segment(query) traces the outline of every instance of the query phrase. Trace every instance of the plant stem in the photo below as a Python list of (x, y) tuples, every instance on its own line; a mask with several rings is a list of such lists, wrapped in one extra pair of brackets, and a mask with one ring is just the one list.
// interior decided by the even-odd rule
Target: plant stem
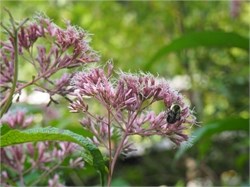
[[(141, 106), (140, 105), (139, 109), (134, 116), (131, 121), (129, 119), (128, 122), (128, 126), (127, 124), (126, 129), (122, 138), (119, 144), (117, 150), (116, 148), (115, 154), (112, 160), (111, 166), (109, 166), (109, 171), (108, 182), (108, 186), (110, 187), (113, 174), (115, 165), (119, 155), (120, 154), (123, 147), (124, 142), (129, 135), (129, 132), (128, 131), (131, 126), (134, 122), (136, 118), (141, 110)], [(145, 109), (147, 107), (146, 105)], [(128, 118), (130, 118), (129, 116)]]
[[(112, 154), (111, 139), (111, 130), (110, 125), (111, 127), (110, 120), (110, 108), (108, 108), (108, 141), (109, 147), (108, 145), (109, 151), (109, 167), (110, 169), (111, 168), (112, 162)], [(109, 168), (108, 179), (108, 181), (111, 181), (112, 175), (111, 171)]]
[(15, 56), (14, 65), (14, 74), (12, 86), (6, 102), (2, 108), (2, 110), (0, 112), (0, 117), (2, 117), (8, 110), (12, 103), (12, 98), (15, 92), (17, 82), (18, 74), (18, 36), (16, 28), (14, 31), (14, 52)]
[[(49, 70), (45, 72), (37, 77), (32, 79), (32, 81), (26, 83), (15, 89), (14, 93), (16, 93), (29, 86), (33, 84), (37, 81), (44, 77), (45, 76), (50, 73), (52, 73), (56, 70), (54, 69), (49, 69)], [(7, 101), (4, 101), (8, 99), (9, 98), (5, 99), (5, 98), (1, 101), (0, 106)]]
[(112, 160), (111, 167), (109, 169), (108, 185), (110, 187), (113, 173), (116, 162), (121, 151), (123, 147), (123, 144), (125, 140), (127, 137), (127, 133), (125, 133), (121, 141), (120, 142), (119, 146), (118, 147)]

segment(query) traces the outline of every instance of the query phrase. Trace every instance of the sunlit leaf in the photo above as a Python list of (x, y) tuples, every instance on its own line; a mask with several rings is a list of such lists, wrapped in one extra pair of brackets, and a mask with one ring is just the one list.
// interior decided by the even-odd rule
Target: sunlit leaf
[[(10, 130), (4, 125), (2, 126), (1, 127), (1, 132), (5, 132), (0, 138), (0, 147), (4, 147), (13, 145), (18, 144), (30, 142), (45, 141), (66, 141), (76, 143), (83, 147), (87, 153), (83, 155), (83, 159), (91, 165), (92, 165), (104, 175), (105, 171), (105, 164), (101, 153), (97, 147), (90, 141), (86, 138), (78, 134), (72, 132), (68, 130), (62, 130), (57, 128), (51, 127), (41, 128), (37, 128), (26, 130), (21, 130), (14, 129)], [(8, 129), (8, 130), (6, 133), (6, 129)]]

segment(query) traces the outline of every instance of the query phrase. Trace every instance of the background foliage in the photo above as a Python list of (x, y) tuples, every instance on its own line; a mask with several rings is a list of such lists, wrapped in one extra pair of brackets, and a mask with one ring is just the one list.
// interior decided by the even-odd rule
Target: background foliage
[[(1, 1), (1, 8), (6, 7), (11, 11), (14, 17), (21, 20), (27, 17), (31, 17), (38, 11), (44, 12), (59, 25), (64, 26), (64, 20), (70, 20), (72, 24), (81, 26), (91, 34), (93, 48), (100, 53), (102, 65), (111, 57), (116, 67), (126, 71), (136, 72), (140, 70), (147, 71), (166, 78), (185, 95), (197, 112), (198, 121), (202, 122), (200, 128), (192, 128), (194, 138), (193, 147), (187, 150), (183, 148), (177, 152), (176, 150), (162, 149), (158, 139), (146, 140), (138, 140), (139, 145), (149, 147), (142, 155), (121, 159), (117, 166), (114, 183), (116, 185), (170, 185), (183, 186), (195, 180), (207, 184), (231, 186), (249, 184), (249, 128), (248, 124), (249, 114), (249, 91), (248, 87), (249, 65), (249, 51), (248, 47), (249, 41), (249, 18), (250, 4), (246, 1), (241, 2), (238, 15), (233, 16), (230, 11), (231, 1), (175, 1), (147, 1), (143, 2), (115, 1), (76, 1), (54, 0), (52, 1)], [(42, 109), (39, 105), (28, 105), (28, 112), (36, 116), (37, 126), (52, 126), (70, 130), (85, 135), (90, 135), (80, 127), (76, 114), (70, 114), (65, 101), (61, 101), (60, 106), (51, 106), (50, 112), (43, 110), (43, 115), (36, 113)], [(92, 168), (87, 168), (81, 171), (66, 170), (58, 172), (66, 181), (66, 185), (93, 185), (98, 183)], [(33, 73), (28, 66), (22, 66), (21, 79), (25, 79)], [(15, 106), (20, 108), (27, 107), (26, 102)], [(6, 22), (7, 16), (1, 12), (1, 19)], [(172, 164), (175, 157), (174, 165)]]

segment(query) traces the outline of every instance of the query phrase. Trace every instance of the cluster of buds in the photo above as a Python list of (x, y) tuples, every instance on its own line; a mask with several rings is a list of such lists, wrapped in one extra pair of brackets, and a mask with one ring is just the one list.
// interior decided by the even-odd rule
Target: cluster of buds
[[(77, 73), (72, 80), (72, 85), (75, 90), (76, 100), (70, 104), (70, 110), (73, 112), (81, 112), (87, 114), (81, 122), (83, 126), (91, 131), (94, 135), (93, 142), (99, 142), (105, 145), (105, 137), (108, 137), (108, 132), (112, 136), (113, 132), (118, 132), (118, 134), (127, 136), (134, 135), (146, 136), (157, 135), (166, 136), (176, 144), (178, 145), (182, 142), (187, 140), (188, 136), (183, 132), (188, 126), (184, 124), (195, 124), (196, 120), (189, 107), (185, 102), (181, 94), (171, 88), (166, 80), (152, 76), (154, 75), (140, 73), (136, 75), (123, 73), (123, 72), (118, 73), (118, 78), (114, 78), (111, 73), (113, 68), (112, 64), (108, 64), (108, 70), (106, 74), (102, 68), (95, 68), (85, 72)], [(88, 103), (91, 98), (95, 100), (106, 109), (105, 115), (96, 115), (91, 113), (91, 109)], [(158, 101), (164, 105), (163, 110), (157, 113), (153, 111), (151, 106)]]
[(69, 23), (65, 31), (56, 25), (50, 20), (46, 18), (40, 16), (34, 21), (36, 22), (29, 24), (26, 28), (22, 27), (19, 36), (19, 50), (21, 54), (25, 51), (30, 51), (34, 43), (40, 38), (44, 38), (48, 40), (50, 45), (48, 50), (48, 46), (42, 45), (37, 45), (37, 57), (33, 59), (39, 65), (39, 74), (46, 74), (46, 77), (48, 77), (56, 70), (64, 68), (68, 68), (78, 66), (83, 63), (94, 62), (99, 61), (98, 57), (94, 51), (89, 47), (87, 40), (87, 34), (81, 28), (72, 26)]
[[(50, 96), (57, 94), (64, 96), (70, 92), (67, 88), (71, 76), (67, 75), (63, 75), (61, 79), (55, 84), (49, 78), (60, 70), (66, 68), (70, 68), (79, 66), (82, 64), (99, 61), (99, 57), (95, 51), (93, 51), (89, 45), (89, 36), (83, 29), (73, 26), (68, 23), (66, 29), (62, 29), (45, 16), (39, 15), (31, 21), (21, 25), (17, 32), (17, 45), (14, 41), (14, 35), (11, 31), (6, 29), (9, 33), (10, 36), (7, 41), (0, 41), (1, 46), (0, 53), (0, 76), (1, 98), (4, 102), (12, 86), (13, 82), (13, 78), (16, 73), (14, 69), (16, 57), (15, 53), (19, 53), (18, 54), (19, 61), (26, 63), (30, 63), (34, 68), (37, 75), (32, 76), (32, 80), (28, 82), (17, 81), (16, 86), (15, 93), (19, 93), (24, 88), (34, 83), (39, 89), (50, 94)], [(1, 102), (1, 106), (5, 103)], [(6, 27), (2, 24), (5, 29)], [(15, 50), (17, 47), (17, 52)]]
[[(1, 154), (0, 161), (2, 165), (2, 174), (0, 179), (1, 185), (7, 184), (10, 179), (17, 178), (15, 179), (25, 182), (21, 178), (28, 174), (31, 170), (40, 169), (46, 172), (51, 172), (51, 165), (55, 165), (59, 166), (67, 157), (72, 155), (76, 150), (80, 149), (79, 146), (73, 143), (65, 142), (39, 142), (37, 143), (29, 143), (23, 144), (2, 148), (1, 149)], [(1, 124), (7, 124), (9, 127), (17, 129), (25, 129), (32, 125), (32, 117), (27, 115), (22, 111), (17, 111), (15, 112), (9, 112), (5, 114), (1, 120)], [(68, 164), (69, 168), (80, 168), (84, 167), (84, 163), (81, 157), (71, 158)], [(58, 168), (54, 168), (54, 170)]]
[(10, 112), (6, 114), (1, 118), (0, 123), (3, 124), (8, 124), (9, 127), (13, 128), (24, 129), (30, 125), (31, 125), (32, 121), (33, 121), (33, 117), (31, 116), (26, 116), (24, 111), (19, 110), (21, 111)]

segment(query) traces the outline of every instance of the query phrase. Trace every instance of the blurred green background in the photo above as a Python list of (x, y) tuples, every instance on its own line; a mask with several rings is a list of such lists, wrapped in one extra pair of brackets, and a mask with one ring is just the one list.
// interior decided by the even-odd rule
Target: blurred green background
[[(177, 149), (159, 148), (160, 140), (138, 140), (139, 146), (144, 146), (145, 142), (152, 141), (143, 154), (127, 158), (121, 158), (116, 168), (113, 184), (118, 186), (127, 185), (147, 186), (151, 185), (188, 186), (194, 185), (199, 186), (249, 186), (249, 180), (249, 38), (250, 3), (246, 1), (188, 1), (85, 1), (50, 0), (52, 1), (1, 1), (1, 17), (5, 22), (7, 15), (2, 11), (2, 7), (9, 9), (17, 20), (21, 20), (27, 17), (31, 17), (38, 11), (43, 12), (57, 24), (64, 27), (64, 20), (70, 20), (73, 25), (78, 25), (91, 33), (91, 45), (101, 56), (101, 64), (105, 64), (106, 60), (113, 59), (116, 68), (125, 71), (137, 72), (141, 70), (169, 79), (173, 86), (186, 96), (192, 107), (195, 107), (196, 115), (201, 127), (192, 127), (193, 146), (188, 149), (183, 148)], [(50, 106), (57, 107), (58, 117), (51, 120), (41, 120), (42, 116), (37, 119), (39, 123), (46, 126), (50, 125), (70, 129), (76, 132), (82, 132), (77, 117), (69, 113), (66, 102), (64, 107)], [(83, 170), (61, 170), (57, 172), (66, 180), (66, 185), (98, 185), (98, 179), (92, 169), (87, 167)], [(20, 78), (26, 78), (31, 70), (27, 66), (22, 66)], [(35, 113), (34, 107), (30, 107), (30, 113)]]

